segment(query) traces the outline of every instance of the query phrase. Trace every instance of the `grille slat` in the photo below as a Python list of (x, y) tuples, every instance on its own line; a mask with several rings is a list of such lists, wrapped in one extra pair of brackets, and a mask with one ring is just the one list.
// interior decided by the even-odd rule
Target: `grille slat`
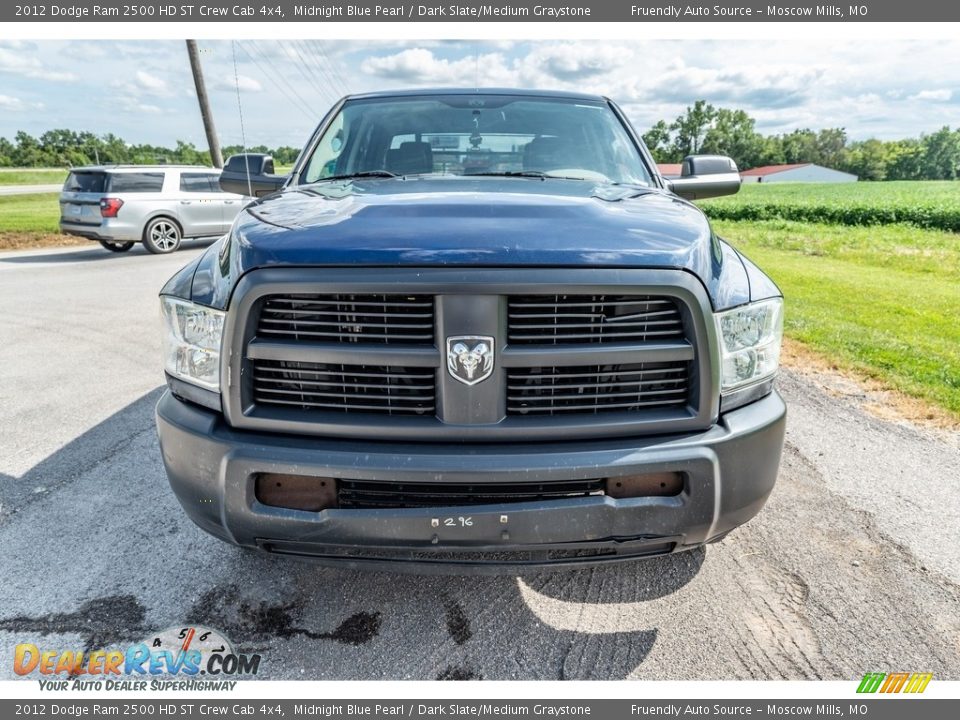
[(320, 338), (327, 340), (334, 338), (341, 342), (368, 342), (397, 343), (418, 343), (428, 341), (432, 342), (433, 334), (412, 334), (386, 333), (377, 335), (375, 340), (371, 340), (370, 337), (358, 338), (363, 334), (357, 331), (349, 332), (323, 332), (306, 330), (302, 328), (291, 330), (261, 329), (261, 334), (266, 337), (277, 335), (294, 336), (301, 337), (305, 339)]
[[(678, 378), (673, 380), (655, 380), (616, 382), (590, 382), (585, 386), (581, 384), (575, 383), (564, 384), (536, 385), (536, 387), (550, 388), (552, 390), (575, 389), (579, 389), (583, 387), (596, 388), (613, 388), (629, 386), (660, 385), (661, 387), (667, 384), (686, 385), (685, 379)], [(515, 385), (508, 385), (508, 390), (527, 390), (533, 385), (529, 384), (519, 384)], [(634, 389), (630, 392), (634, 393), (638, 391)]]
[(253, 398), (258, 405), (269, 406), (298, 407), (303, 410), (326, 410), (344, 412), (352, 411), (393, 415), (425, 415), (434, 413), (436, 408), (433, 368), (382, 368), (360, 365), (307, 363), (292, 361), (253, 360)]
[(424, 295), (354, 294), (297, 294), (293, 295), (272, 295), (265, 298), (260, 313), (256, 335), (262, 338), (278, 337), (289, 340), (307, 340), (361, 344), (399, 344), (434, 345), (434, 297)]
[(512, 343), (520, 342), (533, 344), (540, 343), (547, 339), (553, 344), (580, 341), (591, 341), (600, 342), (624, 339), (634, 339), (640, 341), (655, 337), (663, 338), (676, 336), (676, 331), (650, 331), (618, 332), (619, 328), (613, 328), (608, 332), (603, 331), (603, 328), (597, 328), (597, 332), (583, 333), (577, 333), (569, 332), (570, 328), (559, 326), (551, 326), (550, 335), (536, 334), (524, 334), (516, 333), (509, 336)]
[[(635, 397), (639, 394), (636, 390), (627, 392), (580, 393), (570, 394), (552, 394), (542, 397), (532, 397), (528, 395), (509, 395), (507, 400), (512, 401), (539, 402), (552, 402), (558, 400), (573, 400), (627, 397)], [(666, 395), (686, 395), (686, 387), (668, 390), (649, 390), (641, 391), (645, 397), (650, 397)], [(594, 389), (599, 386), (586, 386), (586, 389)]]
[[(294, 406), (304, 409), (318, 409), (338, 411), (355, 411), (379, 413), (385, 412), (384, 405), (365, 405), (349, 403), (330, 403), (282, 400), (255, 396), (259, 403), (279, 405)], [(395, 407), (385, 414), (395, 415), (408, 414), (415, 414), (419, 415), (436, 411), (434, 406), (421, 405), (416, 408), (416, 412), (412, 412), (413, 408)]]
[(537, 345), (552, 345), (574, 343), (603, 343), (628, 341), (642, 343), (653, 340), (678, 339), (684, 336), (683, 319), (676, 300), (650, 296), (582, 295), (558, 295), (551, 296), (536, 295), (524, 296), (509, 296), (508, 301), (508, 342), (514, 344)]
[(604, 494), (604, 481), (597, 479), (577, 481), (500, 483), (445, 483), (441, 484), (423, 483), (340, 480), (338, 484), (339, 492), (339, 507), (344, 508), (454, 507), (471, 505), (527, 502), (541, 500), (585, 497)]
[[(617, 328), (618, 320), (607, 320), (609, 321), (573, 322), (567, 322), (562, 325), (563, 329), (580, 330), (597, 330), (601, 328), (612, 327)], [(540, 324), (532, 323), (525, 323), (522, 328), (525, 330), (555, 329), (557, 325), (557, 322)], [(679, 319), (670, 319), (668, 320), (652, 320), (643, 322), (647, 326), (675, 326), (680, 323)]]
[[(329, 381), (298, 380), (298, 384), (305, 385), (323, 387), (343, 387), (353, 389), (364, 389), (368, 388), (373, 389), (381, 388), (383, 385), (372, 383), (357, 383)], [(266, 383), (275, 382), (281, 383), (285, 381), (274, 377), (267, 377), (260, 376), (253, 378), (257, 381)], [(432, 383), (422, 385), (410, 384), (406, 386), (410, 389), (423, 390), (430, 390), (434, 387)]]
[(687, 362), (660, 363), (574, 367), (513, 368), (508, 371), (507, 411), (509, 415), (551, 415), (577, 413), (626, 412), (660, 408), (683, 407), (689, 402), (689, 366)]

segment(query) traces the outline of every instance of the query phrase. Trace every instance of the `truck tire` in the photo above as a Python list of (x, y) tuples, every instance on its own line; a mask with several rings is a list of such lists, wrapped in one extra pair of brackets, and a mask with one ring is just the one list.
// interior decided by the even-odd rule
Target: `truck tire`
[(176, 251), (180, 246), (182, 239), (182, 233), (178, 224), (172, 219), (165, 217), (159, 217), (150, 221), (144, 230), (143, 243), (148, 252), (155, 254), (168, 254)]
[(102, 240), (98, 240), (99, 244), (104, 248), (115, 253), (122, 253), (130, 250), (135, 243), (133, 242), (118, 242)]

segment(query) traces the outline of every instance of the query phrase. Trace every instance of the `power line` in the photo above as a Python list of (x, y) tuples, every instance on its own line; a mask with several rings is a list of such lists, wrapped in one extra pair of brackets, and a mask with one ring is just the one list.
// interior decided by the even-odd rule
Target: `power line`
[(251, 45), (261, 57), (273, 70), (276, 82), (282, 81), (294, 96), (298, 98), (303, 107), (307, 109), (308, 114), (316, 118), (316, 110), (312, 108), (310, 103), (302, 97), (293, 84), (286, 76), (283, 72), (281, 72), (273, 62), (269, 55), (257, 42), (251, 41)]
[[(315, 57), (306, 42), (293, 41), (293, 43), (304, 68), (314, 81), (314, 83), (325, 102), (333, 103), (330, 97), (331, 89), (329, 81), (323, 78), (315, 68), (316, 62)], [(337, 92), (334, 88), (333, 92)]]
[(256, 66), (267, 80), (280, 92), (291, 105), (299, 110), (308, 118), (313, 122), (316, 118), (316, 113), (310, 110), (302, 99), (298, 100), (290, 93), (276, 80), (271, 77), (271, 73), (267, 71), (253, 55), (242, 44), (238, 44), (239, 47)]
[(240, 92), (239, 79), (236, 50), (236, 41), (231, 40), (231, 44), (237, 101), (241, 135), (241, 148), (244, 154), (248, 191), (248, 197), (255, 197), (252, 189), (249, 156), (246, 152), (245, 132)]
[(326, 78), (326, 82), (332, 93), (334, 102), (341, 96), (345, 94), (340, 86), (343, 84), (338, 82), (338, 78), (334, 76), (333, 70), (330, 66), (329, 60), (324, 60), (320, 53), (314, 41), (306, 41), (305, 43), (308, 47), (316, 63), (317, 70)]
[(296, 41), (292, 41), (293, 50), (296, 52), (296, 57), (291, 59), (288, 54), (287, 59), (292, 60), (297, 70), (307, 83), (308, 85), (312, 87), (322, 99), (325, 94), (320, 83), (315, 78), (310, 71), (308, 59), (304, 58), (302, 52), (296, 45)]
[(349, 89), (347, 84), (343, 79), (338, 67), (334, 63), (326, 51), (323, 42), (315, 39), (314, 43), (321, 54), (326, 61), (325, 67), (329, 69), (330, 73), (334, 76), (336, 81), (339, 85), (341, 95), (345, 95), (349, 94)]

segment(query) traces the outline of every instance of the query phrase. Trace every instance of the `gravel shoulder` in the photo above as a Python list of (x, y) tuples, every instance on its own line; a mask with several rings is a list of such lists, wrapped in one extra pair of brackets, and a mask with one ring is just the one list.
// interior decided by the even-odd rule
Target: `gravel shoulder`
[[(19, 641), (74, 648), (132, 642), (168, 626), (192, 621), (221, 629), (242, 648), (263, 653), (263, 676), (274, 679), (473, 678), (500, 679), (857, 679), (868, 669), (924, 669), (939, 679), (960, 679), (960, 554), (955, 543), (960, 521), (960, 459), (956, 434), (878, 418), (868, 411), (869, 399), (814, 373), (785, 371), (778, 385), (789, 404), (787, 442), (777, 489), (761, 515), (723, 541), (704, 550), (612, 567), (518, 577), (424, 577), (340, 570), (237, 551), (203, 534), (184, 516), (166, 484), (153, 427), (153, 407), (161, 392), (156, 291), (197, 249), (168, 257), (149, 256), (138, 248), (121, 257), (91, 248), (0, 254), (0, 306), (18, 309), (0, 316), (0, 425), (0, 575), (0, 652), (7, 658)], [(0, 665), (0, 679), (13, 676), (7, 663)]]

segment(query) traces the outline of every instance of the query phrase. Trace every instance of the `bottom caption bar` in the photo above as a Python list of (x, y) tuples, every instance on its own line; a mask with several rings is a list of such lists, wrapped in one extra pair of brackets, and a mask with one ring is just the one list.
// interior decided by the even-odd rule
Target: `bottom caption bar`
[(874, 720), (921, 720), (960, 717), (960, 700), (912, 698), (857, 699), (853, 701), (769, 700), (661, 700), (655, 701), (615, 700), (556, 701), (514, 700), (492, 701), (407, 700), (385, 701), (322, 701), (286, 700), (268, 701), (190, 700), (138, 702), (118, 699), (42, 702), (0, 700), (0, 717), (29, 716), (33, 718), (132, 716), (143, 718), (300, 718), (413, 718), (418, 719), (454, 716), (499, 719), (529, 717), (589, 717), (602, 719), (660, 717), (769, 717), (803, 716), (814, 718), (870, 718)]

